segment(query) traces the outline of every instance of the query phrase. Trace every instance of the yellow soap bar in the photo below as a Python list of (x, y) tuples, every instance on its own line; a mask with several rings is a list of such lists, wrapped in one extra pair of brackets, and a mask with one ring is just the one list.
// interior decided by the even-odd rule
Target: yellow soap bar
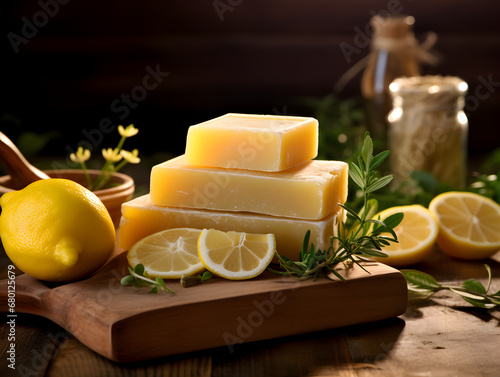
[(153, 167), (151, 174), (150, 191), (152, 202), (157, 205), (166, 206), (256, 213), (284, 217), (318, 220), (339, 210), (339, 203), (344, 204), (347, 198), (348, 166), (345, 162), (335, 161), (313, 160), (280, 172), (264, 172), (236, 169), (206, 168), (188, 164), (184, 154)]
[(263, 234), (271, 233), (275, 235), (277, 251), (280, 253), (296, 260), (307, 230), (311, 231), (310, 242), (314, 243), (317, 248), (326, 249), (330, 246), (330, 239), (339, 218), (337, 214), (332, 214), (321, 220), (316, 221), (276, 217), (256, 214), (167, 207), (153, 205), (149, 194), (134, 199), (122, 205), (122, 215), (119, 234), (119, 247), (127, 250), (141, 239), (151, 234), (167, 229), (183, 227), (188, 227), (201, 229), (206, 228), (212, 228), (224, 231), (238, 231)]
[(187, 163), (194, 165), (224, 168), (243, 169), (262, 171), (281, 171), (316, 157), (318, 152), (318, 122), (315, 118), (305, 117), (239, 114), (229, 113), (220, 117), (189, 127), (187, 136), (186, 149)]

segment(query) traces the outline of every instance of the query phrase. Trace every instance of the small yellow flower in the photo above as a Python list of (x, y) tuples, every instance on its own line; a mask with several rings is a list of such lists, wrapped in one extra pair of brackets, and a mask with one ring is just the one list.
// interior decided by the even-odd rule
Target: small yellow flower
[(138, 149), (135, 149), (131, 152), (125, 150), (121, 150), (121, 155), (127, 162), (135, 164), (139, 163), (141, 160), (138, 156)]
[(71, 153), (70, 155), (70, 159), (74, 162), (79, 163), (83, 163), (89, 159), (91, 155), (91, 154), (90, 150), (86, 149), (82, 148), (84, 147), (79, 147), (76, 153)]
[(102, 149), (102, 154), (105, 159), (106, 160), (112, 162), (116, 162), (121, 160), (122, 158), (121, 154), (116, 151), (115, 149), (109, 148), (107, 149)]
[(118, 126), (118, 130), (119, 134), (123, 137), (131, 137), (137, 134), (140, 131), (136, 128), (135, 128), (133, 124), (131, 124), (125, 128), (121, 125)]

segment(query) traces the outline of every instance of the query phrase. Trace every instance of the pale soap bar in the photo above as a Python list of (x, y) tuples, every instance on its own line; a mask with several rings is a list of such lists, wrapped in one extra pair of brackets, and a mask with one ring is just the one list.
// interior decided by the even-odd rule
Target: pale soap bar
[(229, 113), (220, 117), (189, 127), (187, 136), (186, 149), (187, 163), (195, 165), (224, 168), (258, 170), (256, 171), (281, 171), (316, 157), (318, 152), (318, 122), (315, 118), (286, 116), (237, 114)]
[(149, 235), (167, 229), (183, 227), (188, 227), (201, 229), (206, 228), (212, 228), (224, 231), (238, 231), (250, 233), (271, 233), (275, 235), (277, 251), (281, 254), (297, 260), (307, 229), (311, 231), (310, 242), (314, 243), (317, 248), (327, 249), (330, 245), (330, 240), (338, 218), (338, 214), (332, 214), (324, 219), (315, 221), (285, 218), (254, 214), (178, 208), (158, 206), (153, 204), (149, 194), (134, 199), (122, 205), (122, 215), (118, 237), (120, 247), (128, 251), (136, 242)]
[(281, 172), (263, 172), (235, 169), (207, 168), (188, 164), (184, 154), (153, 167), (151, 174), (150, 191), (152, 201), (155, 205), (256, 213), (284, 217), (318, 220), (339, 210), (339, 203), (344, 204), (347, 198), (348, 166), (345, 162), (335, 161), (314, 160), (306, 162)]

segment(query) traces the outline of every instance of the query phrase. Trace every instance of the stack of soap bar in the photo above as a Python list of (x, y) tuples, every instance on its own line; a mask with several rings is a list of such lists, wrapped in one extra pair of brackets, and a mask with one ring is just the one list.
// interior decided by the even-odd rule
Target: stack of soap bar
[(347, 194), (348, 166), (345, 162), (313, 160), (318, 151), (318, 123), (314, 118), (234, 114), (228, 114), (207, 122), (192, 126), (188, 130), (186, 154), (154, 166), (151, 173), (150, 194), (135, 199), (122, 205), (122, 217), (119, 234), (119, 246), (127, 250), (137, 241), (155, 232), (176, 227), (213, 228), (225, 231), (237, 231), (253, 233), (274, 233), (276, 240), (276, 248), (279, 253), (296, 260), (306, 232), (311, 231), (310, 241), (318, 248), (325, 249), (329, 247), (336, 224), (345, 215), (339, 204), (345, 203)]
[(318, 220), (340, 210), (338, 203), (344, 203), (347, 196), (348, 165), (344, 162), (315, 160), (305, 162), (281, 172), (262, 172), (237, 169), (205, 168), (188, 164), (184, 155), (153, 167), (151, 174), (151, 200), (155, 205), (227, 211), (242, 211), (284, 217)]
[(281, 171), (316, 157), (318, 152), (318, 123), (316, 119), (307, 117), (278, 116), (237, 114), (230, 113), (203, 123), (189, 127), (186, 145), (187, 163), (193, 165), (235, 169), (247, 169), (259, 171)]

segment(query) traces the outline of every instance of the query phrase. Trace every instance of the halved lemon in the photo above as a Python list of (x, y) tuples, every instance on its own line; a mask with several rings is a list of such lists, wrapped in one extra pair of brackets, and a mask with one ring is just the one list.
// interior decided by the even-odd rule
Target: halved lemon
[(437, 241), (441, 250), (451, 256), (463, 259), (483, 259), (491, 256), (500, 250), (500, 205), (494, 201), (479, 194), (467, 192), (448, 192), (436, 196), (430, 203), (429, 208), (435, 215), (439, 222), (440, 230)]
[(420, 205), (411, 205), (407, 206), (398, 206), (389, 208), (375, 215), (373, 218), (383, 220), (393, 214), (400, 212), (404, 214), (404, 217), (400, 224), (393, 229), (398, 237), (398, 243), (392, 243), (388, 246), (382, 248), (382, 251), (389, 256), (385, 258), (376, 258), (377, 261), (396, 267), (412, 265), (421, 261), (425, 258), (434, 247), (438, 234), (438, 224), (433, 214), (426, 208)]
[(190, 228), (174, 228), (155, 233), (144, 238), (139, 241), (131, 247), (127, 254), (127, 258), (129, 263), (132, 267), (141, 262), (144, 266), (146, 271), (150, 276), (168, 279), (175, 279), (184, 276), (195, 275), (205, 269), (198, 256), (197, 243), (201, 230)]
[(273, 234), (256, 234), (230, 231), (226, 232), (213, 229), (203, 229), (199, 237), (198, 244), (198, 254), (201, 261), (205, 268), (214, 274), (232, 280), (242, 280), (252, 278), (262, 273), (267, 267), (273, 258), (275, 250), (275, 238)]

